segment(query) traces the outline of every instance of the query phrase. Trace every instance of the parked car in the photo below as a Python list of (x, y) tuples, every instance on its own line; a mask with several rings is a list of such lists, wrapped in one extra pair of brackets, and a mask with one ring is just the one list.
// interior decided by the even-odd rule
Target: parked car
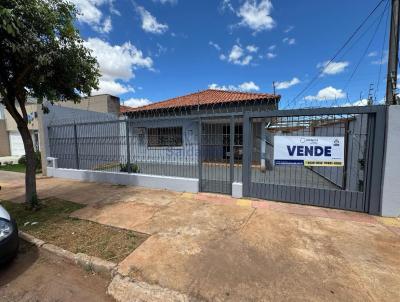
[(18, 251), (19, 243), (18, 230), (17, 225), (15, 221), (5, 209), (0, 205), (0, 264), (3, 264), (13, 259), (16, 255)]

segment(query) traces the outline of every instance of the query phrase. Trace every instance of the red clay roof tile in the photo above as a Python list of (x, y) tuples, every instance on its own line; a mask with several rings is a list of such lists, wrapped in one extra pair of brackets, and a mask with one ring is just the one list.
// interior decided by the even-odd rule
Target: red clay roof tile
[(125, 113), (130, 112), (135, 112), (151, 110), (162, 109), (169, 109), (183, 107), (188, 107), (200, 105), (222, 104), (225, 103), (246, 101), (257, 100), (280, 100), (280, 95), (269, 94), (265, 93), (252, 93), (233, 91), (218, 90), (212, 89), (209, 89), (202, 91), (166, 100), (135, 108), (126, 109)]
[(120, 113), (123, 114), (132, 110), (132, 109), (136, 109), (135, 108), (127, 106), (121, 105), (120, 106)]

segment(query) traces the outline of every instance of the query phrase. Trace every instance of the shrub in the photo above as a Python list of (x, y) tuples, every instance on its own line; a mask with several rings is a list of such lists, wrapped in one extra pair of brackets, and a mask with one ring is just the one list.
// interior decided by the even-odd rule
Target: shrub
[(25, 165), (26, 165), (26, 155), (24, 155), (20, 157), (18, 161), (18, 164)]
[[(130, 164), (130, 173), (140, 173), (139, 165), (131, 163), (133, 164)], [(120, 164), (120, 172), (128, 172), (128, 164)]]
[[(36, 170), (41, 170), (42, 167), (41, 162), (41, 153), (40, 151), (36, 151), (35, 154)], [(26, 165), (26, 155), (24, 155), (19, 158), (18, 163), (22, 165)]]

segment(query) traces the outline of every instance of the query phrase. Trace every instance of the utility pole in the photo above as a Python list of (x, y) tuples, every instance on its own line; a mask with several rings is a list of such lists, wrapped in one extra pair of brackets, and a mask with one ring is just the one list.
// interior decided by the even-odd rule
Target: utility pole
[(375, 84), (371, 83), (369, 87), (368, 97), (367, 100), (368, 100), (367, 103), (368, 106), (373, 105), (374, 99), (373, 101), (373, 96), (372, 94), (374, 89), (373, 85)]
[(399, 30), (400, 8), (400, 0), (392, 0), (391, 21), (390, 35), (389, 44), (389, 52), (388, 61), (387, 76), (386, 99), (386, 104), (389, 105), (397, 104), (395, 92), (397, 84), (398, 61), (399, 41)]

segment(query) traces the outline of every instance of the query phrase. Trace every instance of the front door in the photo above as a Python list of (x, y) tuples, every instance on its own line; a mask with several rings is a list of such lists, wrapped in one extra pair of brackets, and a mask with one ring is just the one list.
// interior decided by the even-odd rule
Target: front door
[(227, 194), (232, 194), (232, 182), (237, 181), (241, 181), (242, 153), (242, 123), (231, 118), (220, 119), (212, 119), (202, 120), (201, 125), (201, 145), (200, 154), (201, 158), (200, 163), (201, 168), (200, 185), (200, 190), (204, 192), (209, 192)]

